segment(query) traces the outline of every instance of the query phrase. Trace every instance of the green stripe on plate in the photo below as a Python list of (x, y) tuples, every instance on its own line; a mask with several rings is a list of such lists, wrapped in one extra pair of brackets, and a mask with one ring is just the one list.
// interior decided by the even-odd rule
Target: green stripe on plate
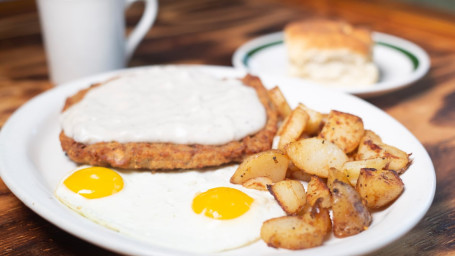
[(273, 42), (263, 45), (262, 45), (251, 50), (244, 56), (243, 60), (243, 64), (246, 66), (248, 66), (248, 61), (250, 57), (259, 51), (260, 51), (265, 48), (269, 48), (268, 47), (280, 44), (282, 44), (285, 42), (282, 40)]
[[(409, 58), (413, 65), (414, 70), (416, 70), (420, 64), (418, 59), (415, 55), (408, 51), (397, 46), (382, 42), (375, 42), (376, 45), (379, 45), (391, 48), (400, 52)], [(273, 46), (284, 43), (283, 39), (278, 41), (273, 42), (263, 45), (262, 45), (251, 50), (244, 56), (243, 61), (244, 66), (248, 66), (248, 62), (251, 57), (251, 56), (264, 49)]]
[(411, 61), (413, 64), (414, 70), (416, 70), (420, 64), (418, 59), (415, 55), (408, 51), (397, 46), (382, 42), (375, 42), (376, 45), (380, 45), (394, 49), (402, 53), (408, 57)]

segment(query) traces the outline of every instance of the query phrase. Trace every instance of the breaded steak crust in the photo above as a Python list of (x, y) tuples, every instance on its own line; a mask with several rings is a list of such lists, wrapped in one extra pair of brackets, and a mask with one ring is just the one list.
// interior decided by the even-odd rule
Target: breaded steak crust
[[(270, 149), (277, 129), (277, 113), (268, 96), (267, 91), (258, 77), (247, 75), (241, 80), (244, 84), (255, 89), (259, 99), (266, 109), (267, 121), (263, 129), (252, 135), (246, 137), (238, 141), (233, 141), (223, 145), (204, 145), (196, 144), (190, 145), (166, 143), (130, 143), (104, 142), (92, 144), (86, 144), (80, 143), (66, 136), (63, 131), (60, 134), (60, 141), (63, 149), (71, 160), (78, 163), (101, 166), (109, 166), (128, 169), (187, 169), (221, 165), (232, 162), (240, 162), (247, 156), (255, 153)], [(95, 84), (89, 88), (80, 91), (67, 99), (63, 111), (80, 101), (90, 89), (102, 84)]]

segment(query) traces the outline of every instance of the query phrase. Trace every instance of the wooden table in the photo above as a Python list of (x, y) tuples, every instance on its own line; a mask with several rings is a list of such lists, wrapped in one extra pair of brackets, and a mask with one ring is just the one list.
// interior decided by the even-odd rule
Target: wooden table
[[(251, 0), (213, 0), (181, 1), (161, 0), (159, 14), (156, 24), (138, 48), (131, 61), (130, 66), (174, 63), (193, 63), (231, 66), (231, 57), (235, 49), (248, 40), (264, 34), (281, 30), (287, 22), (306, 17), (328, 17), (344, 19), (354, 24), (365, 25), (377, 31), (393, 34), (412, 41), (423, 47), (430, 54), (432, 65), (429, 74), (412, 86), (402, 90), (368, 100), (401, 122), (422, 142), (434, 162), (437, 176), (437, 189), (434, 201), (429, 211), (419, 224), (403, 237), (374, 254), (379, 255), (455, 255), (455, 174), (455, 148), (455, 15), (444, 13), (388, 1), (337, 0), (275, 1)], [(35, 3), (31, 0), (0, 3), (0, 128), (16, 109), (32, 97), (53, 87), (48, 78), (48, 72)], [(23, 255), (107, 255), (111, 253), (72, 236), (49, 223), (30, 210), (12, 194), (0, 180), (0, 254)], [(142, 11), (142, 4), (135, 4), (127, 13), (127, 22), (129, 29), (136, 23)]]

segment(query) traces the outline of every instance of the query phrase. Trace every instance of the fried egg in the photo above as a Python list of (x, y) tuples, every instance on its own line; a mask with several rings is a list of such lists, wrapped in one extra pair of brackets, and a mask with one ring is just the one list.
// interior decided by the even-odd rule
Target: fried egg
[(123, 234), (149, 243), (156, 246), (166, 247), (189, 252), (218, 252), (245, 246), (259, 240), (262, 223), (268, 219), (285, 215), (283, 211), (271, 194), (266, 191), (253, 190), (229, 183), (229, 179), (235, 171), (236, 166), (228, 166), (217, 170), (168, 172), (122, 171), (99, 167), (83, 167), (72, 172), (60, 182), (55, 192), (56, 197), (64, 204), (81, 215), (99, 224)]

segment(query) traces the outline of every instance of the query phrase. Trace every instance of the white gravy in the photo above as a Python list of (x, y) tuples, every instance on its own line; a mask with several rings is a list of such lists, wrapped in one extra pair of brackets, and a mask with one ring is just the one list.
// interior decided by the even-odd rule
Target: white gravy
[(89, 91), (82, 100), (62, 113), (61, 122), (64, 133), (78, 142), (86, 144), (115, 141), (122, 143), (131, 142), (138, 142), (218, 145), (241, 139), (248, 135), (255, 133), (264, 127), (266, 122), (266, 114), (264, 106), (260, 103), (255, 90), (242, 84), (239, 79), (219, 79), (205, 73), (181, 67), (167, 66), (165, 67), (155, 67), (119, 77)]

